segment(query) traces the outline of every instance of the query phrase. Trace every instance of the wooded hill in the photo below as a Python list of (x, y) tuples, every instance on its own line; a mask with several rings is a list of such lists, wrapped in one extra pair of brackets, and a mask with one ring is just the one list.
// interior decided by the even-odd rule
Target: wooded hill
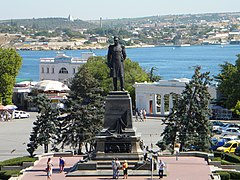
[(34, 29), (42, 29), (53, 30), (58, 28), (63, 29), (67, 28), (68, 29), (82, 29), (86, 28), (87, 29), (96, 27), (96, 25), (92, 23), (91, 23), (81, 20), (78, 19), (73, 21), (70, 21), (66, 18), (40, 18), (36, 19), (34, 18), (32, 19), (18, 19), (4, 20), (0, 20), (0, 24), (5, 25), (18, 26), (31, 27)]

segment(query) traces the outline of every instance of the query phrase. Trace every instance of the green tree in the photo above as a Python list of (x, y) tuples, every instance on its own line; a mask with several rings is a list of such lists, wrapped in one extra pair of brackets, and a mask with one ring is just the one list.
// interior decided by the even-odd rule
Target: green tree
[[(93, 76), (100, 84), (104, 91), (104, 95), (105, 95), (110, 91), (113, 89), (112, 80), (109, 75), (110, 70), (109, 69), (107, 65), (107, 61), (105, 57), (91, 57), (86, 64), (87, 67)], [(134, 62), (127, 58), (125, 61), (124, 71), (125, 75), (125, 88), (130, 94), (133, 100), (135, 97), (135, 91), (133, 86), (135, 82), (140, 82), (149, 81), (149, 74), (144, 71), (137, 62)]]
[(235, 114), (239, 116), (240, 114), (240, 100), (238, 100), (234, 108), (232, 109)]
[(203, 151), (207, 151), (210, 145), (211, 129), (209, 120), (210, 112), (208, 106), (210, 102), (210, 95), (208, 91), (208, 87), (210, 84), (211, 79), (209, 76), (209, 72), (204, 73), (200, 73), (200, 67), (196, 67), (195, 72), (192, 78), (188, 84), (186, 84), (185, 89), (179, 97), (177, 103), (173, 108), (173, 113), (171, 113), (165, 122), (166, 126), (162, 135), (165, 142), (173, 148), (176, 142), (181, 142), (182, 147), (186, 147), (190, 145), (195, 145), (199, 147)]
[(63, 135), (62, 140), (63, 144), (69, 145), (75, 149), (78, 149), (78, 154), (81, 154), (81, 150), (83, 145), (91, 145), (89, 150), (93, 150), (94, 143), (94, 139), (97, 133), (102, 129), (104, 108), (104, 103), (102, 94), (103, 94), (98, 81), (96, 80), (90, 72), (86, 64), (79, 68), (78, 72), (73, 79), (71, 83), (71, 90), (70, 94), (66, 103), (66, 110), (67, 116), (63, 119), (68, 122), (65, 129), (62, 132)]
[(155, 75), (154, 71), (158, 70), (157, 69), (156, 67), (152, 67), (150, 70), (149, 74), (148, 72), (150, 80), (151, 82), (155, 82), (158, 81), (162, 78), (160, 76), (156, 75)]
[[(13, 88), (15, 83), (15, 79), (17, 75), (22, 64), (22, 59), (18, 53), (13, 49), (6, 49), (0, 48), (0, 103), (4, 104), (2, 105), (11, 104), (12, 102), (12, 98)], [(1, 101), (2, 99), (2, 103)]]
[(230, 109), (234, 107), (236, 104), (239, 99), (240, 101), (240, 92), (239, 94), (240, 88), (240, 55), (237, 55), (238, 59), (236, 61), (235, 65), (228, 62), (224, 62), (226, 63), (220, 65), (221, 69), (221, 73), (216, 76), (215, 78), (218, 83), (218, 89), (222, 95), (220, 100), (220, 104)]
[(27, 146), (28, 146), (28, 152), (32, 153), (40, 145), (44, 147), (44, 151), (46, 154), (49, 150), (49, 144), (52, 144), (53, 138), (56, 133), (55, 124), (56, 121), (59, 114), (58, 109), (53, 109), (50, 101), (44, 94), (40, 94), (34, 99), (33, 100), (37, 106), (39, 115), (37, 116), (37, 120), (33, 122), (33, 129), (30, 136), (30, 141)]

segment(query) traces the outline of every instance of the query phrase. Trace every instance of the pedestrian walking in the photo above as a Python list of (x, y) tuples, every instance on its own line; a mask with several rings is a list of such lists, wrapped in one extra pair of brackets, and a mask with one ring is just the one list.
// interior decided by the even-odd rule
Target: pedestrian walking
[(146, 120), (146, 114), (147, 114), (145, 109), (143, 109), (143, 118), (145, 122)]
[(124, 176), (123, 179), (127, 179), (128, 177), (128, 165), (127, 160), (124, 160), (124, 162), (122, 166)]
[(64, 171), (65, 161), (61, 156), (59, 159), (59, 163), (60, 173)]
[(174, 149), (176, 157), (176, 161), (178, 161), (178, 159), (180, 151), (180, 143), (176, 143)]
[(139, 113), (140, 115), (140, 120), (143, 121), (144, 121), (143, 118), (143, 110), (141, 109)]
[(165, 164), (160, 158), (159, 163), (159, 173), (158, 171), (159, 175), (159, 179), (163, 178), (164, 170)]
[(116, 159), (114, 158), (112, 161), (112, 165), (113, 175), (113, 179), (116, 179), (117, 171)]
[(147, 159), (148, 153), (148, 145), (146, 148), (145, 145), (143, 151), (144, 157), (144, 161), (148, 160)]
[(119, 160), (118, 159), (117, 157), (116, 160), (116, 168), (117, 166), (116, 175), (117, 180), (119, 177), (119, 171), (121, 167), (121, 164)]
[(48, 158), (46, 172), (47, 170), (47, 179), (49, 180), (53, 179), (50, 177), (52, 176), (52, 172), (53, 168), (52, 159), (50, 158)]
[(135, 115), (136, 121), (135, 119), (136, 123), (138, 120), (138, 110), (137, 112), (136, 110)]

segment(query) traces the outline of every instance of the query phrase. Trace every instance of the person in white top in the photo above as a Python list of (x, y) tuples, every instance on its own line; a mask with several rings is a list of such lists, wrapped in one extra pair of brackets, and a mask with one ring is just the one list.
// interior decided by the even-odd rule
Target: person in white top
[(163, 176), (163, 175), (165, 164), (162, 160), (159, 160), (159, 179), (164, 177)]
[(118, 159), (117, 157), (116, 159), (116, 168), (117, 166), (116, 177), (118, 180), (119, 176), (119, 171), (121, 167), (121, 164), (119, 160)]

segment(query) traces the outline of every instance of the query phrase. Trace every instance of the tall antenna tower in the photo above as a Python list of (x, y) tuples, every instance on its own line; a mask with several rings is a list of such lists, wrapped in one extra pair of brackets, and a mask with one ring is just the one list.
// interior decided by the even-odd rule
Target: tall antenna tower
[(100, 17), (100, 28), (102, 28), (102, 17)]

